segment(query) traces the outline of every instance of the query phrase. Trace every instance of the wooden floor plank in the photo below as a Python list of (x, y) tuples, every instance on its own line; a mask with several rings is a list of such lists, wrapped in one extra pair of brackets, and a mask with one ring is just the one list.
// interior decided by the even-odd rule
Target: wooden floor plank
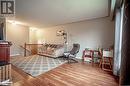
[(90, 64), (79, 62), (80, 63), (66, 64), (68, 63), (61, 65), (61, 66), (54, 69), (38, 76), (37, 77), (33, 77), (27, 74), (21, 70), (17, 68), (14, 66), (12, 66), (12, 72), (13, 82), (13, 86), (117, 86), (119, 85), (118, 82), (117, 78), (112, 75), (112, 73), (101, 70), (102, 69), (97, 66), (93, 66)]

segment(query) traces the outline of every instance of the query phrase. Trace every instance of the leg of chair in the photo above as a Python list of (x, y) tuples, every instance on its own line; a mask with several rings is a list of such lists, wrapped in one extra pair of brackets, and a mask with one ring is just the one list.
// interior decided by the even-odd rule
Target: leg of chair
[(68, 63), (70, 63), (70, 60), (68, 56), (67, 61), (68, 59)]
[(92, 56), (92, 67), (94, 64), (94, 58)]
[(92, 63), (92, 67), (94, 64), (94, 52), (91, 51), (92, 55), (91, 54), (92, 62), (91, 60)]
[(73, 60), (75, 62), (79, 62), (73, 58), (75, 57), (73, 57), (69, 56), (68, 59), (68, 63), (72, 62), (70, 61)]
[(99, 63), (99, 67), (101, 67), (102, 63), (102, 58), (101, 58)]
[(84, 56), (82, 59), (82, 62), (84, 62)]
[[(112, 71), (111, 68), (112, 70), (111, 59), (111, 58), (106, 57), (108, 58), (103, 57), (102, 68), (103, 70), (108, 71)], [(109, 65), (110, 69), (107, 69), (103, 66), (108, 65)], [(105, 62), (105, 60), (106, 60), (106, 61)], [(107, 62), (107, 63), (106, 64), (106, 62)]]
[(63, 60), (65, 60), (65, 58), (67, 57), (63, 56)]
[(105, 59), (103, 56), (102, 61), (102, 69), (104, 69)]
[(111, 58), (109, 58), (110, 69), (112, 69)]
[(71, 60), (76, 61), (74, 62), (78, 62), (78, 61), (72, 58)]

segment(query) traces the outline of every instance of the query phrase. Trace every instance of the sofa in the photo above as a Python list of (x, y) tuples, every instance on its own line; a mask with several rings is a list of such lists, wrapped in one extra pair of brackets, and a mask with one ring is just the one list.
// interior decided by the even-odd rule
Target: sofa
[(64, 45), (60, 44), (45, 44), (41, 46), (38, 48), (38, 55), (46, 56), (50, 57), (54, 57), (54, 58), (58, 57), (63, 56), (65, 48)]

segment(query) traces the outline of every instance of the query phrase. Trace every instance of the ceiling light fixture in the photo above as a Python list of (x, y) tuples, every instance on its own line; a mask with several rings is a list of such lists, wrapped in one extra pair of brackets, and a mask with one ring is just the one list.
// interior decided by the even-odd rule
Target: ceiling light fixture
[(30, 30), (34, 31), (38, 31), (38, 28), (32, 27), (30, 27)]
[(8, 20), (6, 21), (14, 25), (20, 24), (18, 25), (25, 25), (23, 23), (18, 21), (12, 20)]

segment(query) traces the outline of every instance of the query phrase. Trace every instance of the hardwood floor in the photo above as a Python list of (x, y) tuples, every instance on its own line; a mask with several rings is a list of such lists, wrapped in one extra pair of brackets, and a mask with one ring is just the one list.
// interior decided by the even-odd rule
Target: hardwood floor
[(90, 64), (84, 63), (80, 62), (82, 63), (65, 64), (63, 64), (63, 65), (52, 70), (37, 77), (33, 77), (27, 74), (21, 70), (20, 70), (14, 66), (12, 66), (12, 70), (13, 84), (12, 86), (118, 86), (118, 80), (109, 72), (104, 71), (97, 67), (98, 66), (93, 66)]

